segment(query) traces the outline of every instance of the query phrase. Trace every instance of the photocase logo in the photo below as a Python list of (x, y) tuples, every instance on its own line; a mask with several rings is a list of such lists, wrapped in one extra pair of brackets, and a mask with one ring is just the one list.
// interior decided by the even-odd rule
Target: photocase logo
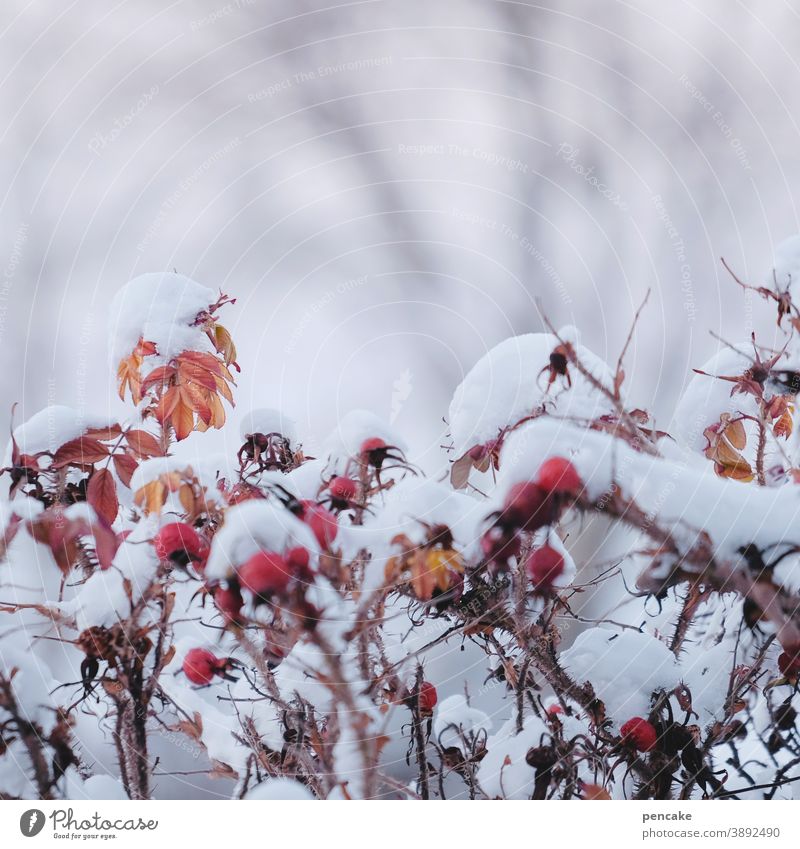
[(22, 834), (27, 837), (32, 837), (38, 835), (42, 830), (45, 824), (46, 819), (44, 813), (37, 809), (31, 809), (24, 812), (20, 819), (20, 829)]
[(405, 369), (393, 383), (392, 387), (391, 404), (390, 424), (394, 423), (403, 407), (404, 403), (410, 397), (412, 390), (412, 374), (409, 369)]

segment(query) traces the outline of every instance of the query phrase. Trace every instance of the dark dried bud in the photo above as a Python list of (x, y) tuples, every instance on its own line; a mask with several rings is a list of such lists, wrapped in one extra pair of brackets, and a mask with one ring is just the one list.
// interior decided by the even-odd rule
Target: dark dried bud
[(777, 728), (783, 731), (791, 731), (795, 726), (797, 719), (797, 712), (792, 706), (790, 700), (782, 704), (774, 711), (773, 718)]
[(539, 746), (529, 749), (526, 755), (526, 762), (538, 771), (551, 769), (557, 763), (557, 756), (553, 747), (549, 746)]

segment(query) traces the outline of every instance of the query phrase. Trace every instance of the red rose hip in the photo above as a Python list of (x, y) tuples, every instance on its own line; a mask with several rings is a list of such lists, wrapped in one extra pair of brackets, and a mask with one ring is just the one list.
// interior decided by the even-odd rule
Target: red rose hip
[(563, 555), (558, 551), (547, 544), (531, 552), (526, 565), (528, 573), (534, 585), (539, 588), (550, 588), (558, 577), (563, 573), (565, 565)]
[(355, 480), (344, 476), (338, 476), (331, 479), (328, 487), (331, 499), (336, 502), (343, 502), (348, 503), (354, 500), (357, 492), (357, 484)]
[(238, 622), (240, 618), (242, 608), (244, 603), (239, 589), (235, 587), (224, 587), (218, 586), (213, 591), (213, 597), (215, 605), (226, 621), (231, 623)]
[(200, 648), (193, 648), (185, 655), (182, 667), (185, 675), (192, 683), (201, 686), (205, 686), (211, 683), (216, 674), (225, 667), (226, 661), (218, 659), (211, 651)]
[(513, 485), (507, 495), (499, 519), (499, 523), (507, 527), (522, 528), (531, 532), (550, 523), (552, 510), (546, 493), (538, 484), (531, 482), (524, 482)]
[(291, 575), (289, 566), (285, 560), (279, 553), (262, 551), (254, 555), (238, 569), (238, 577), (242, 586), (251, 591), (255, 596), (266, 597), (285, 592), (288, 587)]
[(336, 515), (325, 507), (313, 501), (308, 500), (301, 502), (302, 510), (300, 517), (310, 528), (320, 546), (325, 549), (329, 548), (336, 538), (338, 531), (338, 521)]
[(575, 496), (579, 494), (583, 487), (583, 483), (574, 466), (568, 459), (557, 456), (550, 458), (543, 463), (539, 470), (536, 481), (539, 486), (548, 493), (555, 494)]
[(167, 561), (185, 568), (190, 562), (195, 564), (199, 569), (203, 569), (210, 550), (207, 541), (197, 533), (195, 529), (187, 523), (177, 522), (168, 524), (161, 528), (153, 540), (156, 552), (160, 560)]
[(658, 736), (655, 727), (647, 720), (641, 717), (633, 717), (623, 724), (620, 730), (623, 741), (639, 752), (648, 752), (655, 748)]
[(434, 685), (427, 681), (423, 681), (420, 686), (418, 697), (419, 709), (422, 714), (430, 714), (437, 703), (438, 699), (437, 691)]

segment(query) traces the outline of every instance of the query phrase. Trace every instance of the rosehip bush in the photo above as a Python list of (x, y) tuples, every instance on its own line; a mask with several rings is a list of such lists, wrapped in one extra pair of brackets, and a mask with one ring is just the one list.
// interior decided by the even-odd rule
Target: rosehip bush
[[(754, 284), (734, 279), (775, 311), (777, 341), (721, 344), (719, 354), (692, 375), (666, 432), (626, 393), (624, 344), (613, 368), (587, 349), (571, 326), (507, 339), (480, 359), (455, 390), (445, 418), (449, 435), (438, 467), (419, 469), (405, 436), (370, 411), (352, 411), (307, 455), (304, 428), (265, 396), (264, 405), (236, 419), (237, 351), (220, 318), (235, 302), (177, 274), (143, 275), (123, 288), (112, 305), (110, 348), (125, 414), (113, 421), (55, 405), (14, 426), (4, 462), (0, 578), (0, 796), (57, 799), (91, 796), (98, 783), (136, 800), (159, 793), (156, 777), (179, 769), (177, 738), (193, 748), (196, 768), (234, 798), (267, 796), (266, 780), (292, 781), (297, 798), (668, 799), (792, 798), (799, 791), (800, 553), (796, 516), (800, 501), (800, 451), (796, 431), (800, 367), (797, 238), (778, 250), (776, 269)], [(219, 457), (189, 451), (210, 427), (233, 435), (230, 453)], [(596, 552), (614, 527), (625, 529), (626, 550), (607, 561)]]

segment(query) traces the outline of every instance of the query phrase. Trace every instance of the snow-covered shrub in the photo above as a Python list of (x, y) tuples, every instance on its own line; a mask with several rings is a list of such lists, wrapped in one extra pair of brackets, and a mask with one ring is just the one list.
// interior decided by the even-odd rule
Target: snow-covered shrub
[[(0, 794), (7, 798), (148, 798), (158, 791), (156, 777), (172, 768), (164, 742), (184, 741), (198, 772), (219, 779), (224, 792), (241, 799), (444, 798), (791, 798), (799, 769), (800, 583), (800, 460), (796, 425), (800, 370), (800, 319), (794, 283), (800, 275), (800, 237), (779, 248), (776, 271), (755, 291), (776, 308), (779, 346), (727, 345), (693, 377), (667, 434), (625, 392), (623, 360), (609, 366), (581, 344), (572, 327), (507, 339), (480, 359), (455, 391), (449, 407), (450, 452), (428, 477), (415, 464), (402, 433), (367, 410), (347, 414), (313, 459), (305, 456), (299, 427), (270, 397), (231, 427), (238, 449), (234, 456), (190, 461), (182, 447), (190, 433), (228, 426), (238, 368), (233, 340), (218, 318), (234, 301), (176, 274), (145, 274), (126, 285), (112, 304), (110, 349), (120, 397), (132, 405), (125, 421), (94, 420), (66, 407), (49, 407), (14, 429), (5, 457), (0, 586)], [(593, 525), (589, 517), (627, 528), (628, 552), (610, 566), (580, 561), (575, 544)]]

